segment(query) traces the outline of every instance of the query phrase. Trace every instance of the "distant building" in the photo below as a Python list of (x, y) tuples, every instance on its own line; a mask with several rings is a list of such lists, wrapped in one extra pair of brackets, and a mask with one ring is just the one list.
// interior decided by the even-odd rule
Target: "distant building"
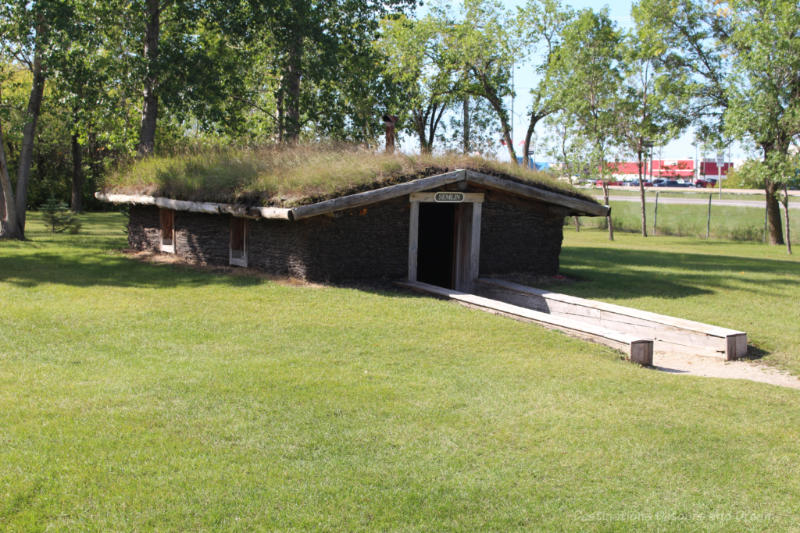
[[(642, 173), (648, 180), (661, 178), (670, 179), (681, 179), (685, 181), (691, 181), (695, 179), (709, 178), (718, 179), (724, 178), (733, 167), (733, 162), (725, 162), (718, 166), (717, 160), (705, 159), (695, 166), (695, 159), (659, 159), (652, 161), (652, 166), (649, 160), (642, 163)], [(639, 163), (635, 162), (623, 162), (609, 163), (613, 178), (619, 181), (631, 181), (639, 178)]]

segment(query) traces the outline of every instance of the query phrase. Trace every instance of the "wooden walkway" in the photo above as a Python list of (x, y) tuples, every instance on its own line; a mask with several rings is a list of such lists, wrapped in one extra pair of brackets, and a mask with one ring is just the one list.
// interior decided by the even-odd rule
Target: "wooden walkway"
[(439, 297), (450, 299), (467, 306), (529, 322), (533, 322), (550, 329), (555, 329), (575, 337), (605, 345), (622, 351), (632, 362), (652, 366), (654, 354), (712, 357), (725, 362), (744, 356), (747, 350), (747, 333), (688, 320), (542, 290), (499, 279), (481, 278), (475, 282), (475, 295), (416, 281), (398, 282), (402, 286)]

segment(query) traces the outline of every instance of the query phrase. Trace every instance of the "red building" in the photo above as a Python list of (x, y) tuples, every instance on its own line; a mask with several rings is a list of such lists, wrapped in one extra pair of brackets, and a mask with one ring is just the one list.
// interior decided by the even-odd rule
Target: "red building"
[[(694, 159), (660, 159), (652, 161), (652, 169), (649, 161), (642, 163), (642, 173), (647, 180), (661, 178), (673, 180), (682, 180), (686, 182), (692, 182), (697, 179), (708, 178), (718, 179), (722, 176), (726, 176), (729, 170), (733, 168), (733, 163), (728, 161), (719, 166), (715, 160), (703, 160), (696, 168)], [(631, 181), (639, 178), (639, 164), (635, 162), (624, 162), (610, 163), (609, 166), (616, 181)]]

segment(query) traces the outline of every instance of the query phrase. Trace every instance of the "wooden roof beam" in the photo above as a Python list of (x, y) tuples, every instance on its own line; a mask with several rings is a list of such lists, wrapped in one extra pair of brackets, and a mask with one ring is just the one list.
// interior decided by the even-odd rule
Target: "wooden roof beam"
[(610, 208), (594, 202), (538, 188), (534, 186), (510, 180), (471, 170), (466, 170), (466, 177), (468, 182), (535, 200), (562, 206), (571, 210), (571, 215), (582, 215), (607, 216), (610, 212)]

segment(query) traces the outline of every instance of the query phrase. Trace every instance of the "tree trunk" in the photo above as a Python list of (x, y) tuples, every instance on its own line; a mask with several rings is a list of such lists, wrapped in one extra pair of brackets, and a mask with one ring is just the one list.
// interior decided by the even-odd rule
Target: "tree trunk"
[(483, 95), (490, 104), (500, 120), (504, 141), (507, 147), (511, 160), (514, 164), (518, 164), (517, 158), (513, 144), (512, 134), (507, 114), (500, 98), (498, 98), (495, 89), (487, 82), (486, 77), (475, 72), (481, 84), (483, 91)]
[(147, 0), (147, 23), (145, 33), (144, 55), (147, 66), (144, 82), (143, 103), (139, 139), (137, 150), (140, 155), (145, 156), (153, 153), (155, 144), (155, 138), (158, 109), (158, 103), (157, 90), (159, 69), (157, 65), (159, 54), (160, 18), (160, 0)]
[(40, 53), (38, 48), (34, 53), (32, 76), (32, 86), (26, 114), (26, 121), (23, 131), (23, 139), (20, 153), (17, 177), (16, 208), (17, 230), (20, 238), (24, 238), (24, 232), (26, 217), (28, 183), (31, 171), (36, 129), (39, 118), (45, 82), (45, 76), (42, 69)]
[(503, 134), (504, 140), (506, 144), (509, 154), (512, 163), (518, 164), (517, 158), (513, 144), (513, 140), (511, 135), (510, 128), (508, 121), (504, 113), (501, 115), (501, 123)]
[(0, 197), (2, 197), (3, 216), (0, 220), (0, 237), (7, 238), (22, 239), (23, 235), (19, 227), (14, 198), (14, 194), (11, 186), (5, 154), (4, 144), (2, 130), (2, 126), (0, 123)]
[(525, 138), (524, 143), (523, 166), (530, 167), (530, 147), (533, 134), (535, 130), (535, 127), (541, 119), (545, 118), (549, 114), (546, 112), (532, 112)]
[(285, 96), (285, 90), (284, 86), (282, 78), (278, 89), (276, 97), (277, 112), (278, 116), (277, 123), (277, 127), (278, 143), (283, 145), (285, 132), (285, 108), (284, 104)]
[(71, 205), (71, 210), (76, 213), (82, 212), (83, 208), (83, 192), (84, 178), (82, 156), (82, 149), (77, 132), (73, 132), (71, 139), (72, 169), (72, 182)]
[(786, 239), (787, 253), (791, 255), (792, 254), (791, 241), (790, 224), (789, 203), (788, 184), (784, 182), (784, 201), (783, 199), (785, 221), (786, 229)]
[(471, 149), (470, 146), (470, 123), (469, 100), (469, 96), (465, 95), (463, 101), (463, 154), (469, 154)]
[(432, 148), (435, 141), (435, 134), (438, 128), (441, 119), (447, 107), (448, 106), (443, 105), (439, 108), (437, 114), (437, 106), (434, 104), (430, 119), (431, 121), (429, 127), (429, 135), (427, 144), (430, 152), (432, 152)]
[(302, 64), (303, 50), (302, 35), (298, 32), (294, 32), (292, 36), (292, 41), (289, 46), (288, 55), (288, 61), (284, 78), (286, 89), (285, 107), (286, 105), (285, 115), (286, 123), (284, 140), (289, 143), (296, 143), (300, 135), (300, 107)]
[(417, 135), (420, 146), (421, 153), (428, 154), (431, 152), (431, 147), (427, 144), (426, 125), (430, 108), (425, 112), (419, 109), (417, 109), (412, 112), (413, 116), (414, 128)]
[(640, 149), (638, 152), (638, 164), (639, 182), (641, 205), (641, 222), (642, 236), (647, 238), (646, 219), (646, 211), (645, 190), (643, 180), (643, 176), (642, 153)]
[[(609, 204), (609, 193), (608, 184), (605, 179), (602, 181), (602, 185), (604, 196), (604, 203), (607, 207)], [(607, 222), (609, 233), (609, 240), (612, 241), (614, 240), (614, 231), (612, 218), (610, 214), (605, 218), (607, 218)]]
[(778, 200), (776, 195), (779, 191), (779, 184), (768, 178), (765, 181), (766, 210), (768, 233), (769, 231), (769, 242), (773, 245), (780, 245), (784, 244), (780, 209)]

